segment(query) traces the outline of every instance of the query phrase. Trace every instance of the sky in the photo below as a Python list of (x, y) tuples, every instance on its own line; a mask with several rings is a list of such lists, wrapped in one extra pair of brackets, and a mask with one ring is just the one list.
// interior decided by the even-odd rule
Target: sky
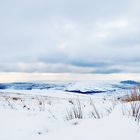
[(0, 72), (8, 72), (39, 73), (75, 73), (98, 74), (131, 73), (140, 73), (140, 0), (0, 0)]

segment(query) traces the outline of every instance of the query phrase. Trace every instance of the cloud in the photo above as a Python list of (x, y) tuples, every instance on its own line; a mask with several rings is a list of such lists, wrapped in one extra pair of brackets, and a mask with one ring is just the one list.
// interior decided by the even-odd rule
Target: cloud
[(139, 18), (140, 14), (140, 8), (139, 10), (140, 2), (137, 0), (132, 1), (130, 0), (120, 0), (116, 1), (106, 0), (108, 1), (100, 0), (75, 1), (53, 0), (39, 0), (41, 1), (33, 0), (28, 1), (26, 0), (22, 1), (14, 0), (12, 1), (9, 0), (0, 2), (0, 17), (2, 22), (0, 24), (0, 65), (1, 71), (16, 72), (47, 72), (62, 73), (66, 72), (75, 73), (112, 73), (131, 72), (138, 73), (140, 70), (140, 43), (139, 39), (140, 35), (140, 26), (139, 28), (140, 20)]

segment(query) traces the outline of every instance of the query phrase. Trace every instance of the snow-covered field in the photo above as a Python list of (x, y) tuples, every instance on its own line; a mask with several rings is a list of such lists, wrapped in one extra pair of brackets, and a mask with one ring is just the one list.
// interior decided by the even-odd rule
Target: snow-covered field
[[(43, 85), (37, 84), (34, 85), (31, 83), (25, 85), (25, 83), (12, 84), (4, 84), (0, 85), (1, 88), (0, 93), (0, 140), (88, 140), (133, 140), (140, 140), (140, 124), (128, 113), (125, 113), (125, 108), (127, 112), (129, 107), (130, 103), (122, 103), (120, 98), (130, 93), (131, 88), (137, 84), (140, 84), (130, 81), (122, 81), (124, 82), (107, 84), (103, 83), (84, 83), (80, 82), (76, 83), (67, 83)], [(24, 89), (25, 87), (30, 89)]]

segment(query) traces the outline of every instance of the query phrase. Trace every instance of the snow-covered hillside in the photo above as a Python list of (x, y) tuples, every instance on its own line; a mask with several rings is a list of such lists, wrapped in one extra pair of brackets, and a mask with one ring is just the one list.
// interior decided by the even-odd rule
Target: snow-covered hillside
[(140, 85), (140, 82), (138, 82), (130, 80), (125, 80), (127, 81), (115, 81), (105, 82), (101, 81), (79, 82), (62, 82), (42, 83), (26, 82), (8, 83), (0, 83), (0, 90), (9, 90), (7, 89), (14, 90), (56, 90), (76, 93), (87, 94), (104, 93), (112, 93), (121, 90), (126, 90), (132, 88), (132, 87)]
[[(12, 83), (4, 83), (0, 85), (1, 88), (0, 93), (0, 140), (47, 140), (78, 140), (76, 139), (85, 140), (113, 140), (133, 140), (131, 139), (140, 140), (140, 125), (133, 117), (126, 113), (124, 113), (124, 105), (129, 106), (129, 103), (122, 103), (120, 98), (129, 93), (132, 88), (139, 85), (139, 82), (129, 81), (122, 81), (120, 82), (107, 83), (101, 82), (94, 83), (90, 82), (84, 83), (85, 82), (67, 83)], [(103, 92), (97, 92), (93, 94), (93, 91), (105, 91)], [(88, 91), (92, 92), (87, 94)]]

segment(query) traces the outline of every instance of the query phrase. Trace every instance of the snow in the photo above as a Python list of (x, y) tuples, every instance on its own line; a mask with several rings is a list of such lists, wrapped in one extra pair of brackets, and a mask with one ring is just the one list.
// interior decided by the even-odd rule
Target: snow
[[(17, 139), (24, 140), (32, 140), (30, 139), (37, 140), (59, 140), (57, 139), (66, 140), (74, 140), (78, 139), (83, 140), (94, 140), (92, 139), (99, 140), (129, 140), (136, 139), (134, 140), (139, 140), (140, 136), (140, 132), (139, 127), (135, 121), (134, 120), (122, 115), (120, 106), (117, 106), (113, 112), (110, 115), (105, 117), (101, 119), (94, 119), (76, 120), (78, 119), (68, 122), (61, 122), (60, 125), (57, 121), (57, 126), (55, 120), (48, 119), (46, 113), (46, 112), (31, 112), (15, 110), (5, 109), (1, 109), (0, 112), (1, 115), (0, 120), (0, 130), (1, 132), (0, 139), (5, 140), (19, 140)], [(77, 122), (77, 125), (74, 125), (74, 122)], [(54, 126), (55, 130), (51, 130)], [(47, 128), (49, 127), (50, 129)]]
[[(53, 88), (54, 89), (47, 89), (39, 90), (41, 89), (25, 90), (21, 90), (11, 89), (1, 90), (0, 93), (0, 140), (63, 140), (124, 140), (140, 140), (140, 124), (137, 123), (133, 117), (128, 114), (124, 115), (123, 108), (124, 110), (124, 105), (129, 107), (129, 103), (126, 104), (122, 103), (117, 99), (118, 95), (121, 96), (125, 95), (124, 90), (119, 90), (113, 94), (107, 94), (103, 93), (91, 95), (82, 94), (67, 92), (65, 90)], [(74, 118), (71, 120), (67, 120), (67, 115), (73, 108), (76, 105), (77, 101), (80, 101), (83, 117), (82, 119)], [(89, 90), (93, 88), (93, 83), (82, 83), (78, 83), (70, 84), (65, 88), (70, 89), (78, 89)], [(93, 103), (101, 118), (96, 119), (90, 114), (93, 113)], [(98, 83), (94, 85), (98, 89), (104, 85), (104, 89), (109, 89), (109, 84), (102, 83), (101, 85)]]
[(63, 140), (67, 139), (68, 140), (74, 140), (78, 139), (83, 140), (94, 140), (92, 139), (99, 140), (130, 140), (134, 139), (135, 140), (139, 140), (140, 138), (140, 131), (138, 128), (137, 124), (133, 121), (121, 115), (120, 108), (116, 108), (112, 113), (111, 115), (102, 119), (98, 120), (86, 120), (76, 126), (65, 128), (67, 129), (63, 129), (54, 133), (50, 133), (46, 138), (50, 140), (55, 140), (59, 139)]
[(26, 82), (4, 83), (0, 83), (0, 90), (4, 91), (6, 90), (21, 91), (23, 90), (28, 91), (32, 90), (37, 91), (44, 91), (42, 92), (49, 90), (53, 91), (57, 91), (66, 92), (64, 91), (70, 92), (79, 91), (79, 93), (90, 93), (88, 94), (97, 93), (95, 92), (99, 93), (106, 92), (106, 94), (110, 93), (123, 91), (131, 88), (140, 84), (139, 82), (130, 80), (126, 80), (124, 81), (110, 81), (106, 82), (104, 81), (80, 82), (82, 81), (78, 82), (79, 81), (75, 82), (57, 82), (51, 83), (53, 82), (44, 83)]

